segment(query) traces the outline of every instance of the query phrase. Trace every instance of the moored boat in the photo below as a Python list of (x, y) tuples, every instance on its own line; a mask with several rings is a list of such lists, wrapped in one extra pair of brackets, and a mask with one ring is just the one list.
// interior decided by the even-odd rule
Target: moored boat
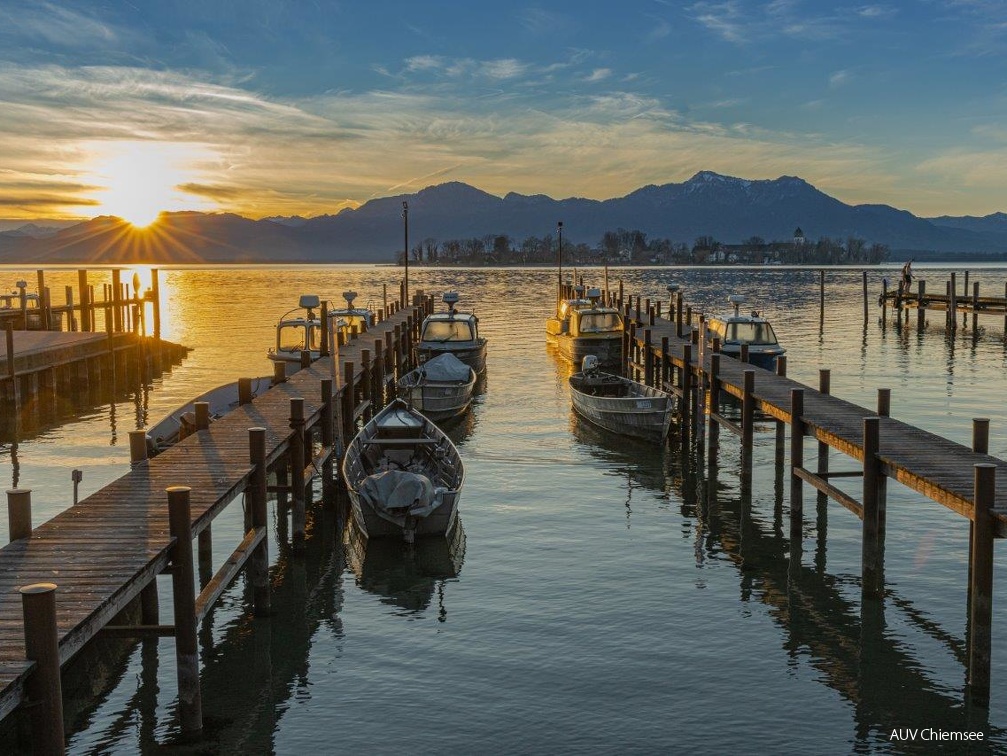
[[(271, 361), (295, 365), (300, 365), (302, 352), (308, 352), (312, 361), (320, 357), (324, 327), (320, 311), (321, 301), (317, 295), (302, 295), (299, 300), (299, 305), (282, 316), (276, 326), (276, 344), (268, 350), (267, 356)], [(351, 307), (328, 312), (330, 334), (342, 331), (348, 340), (352, 329), (342, 313), (352, 313), (360, 333), (371, 323), (369, 310)], [(344, 293), (344, 297), (348, 295), (357, 296), (353, 292)], [(294, 314), (303, 309), (304, 314)], [(352, 297), (347, 302), (352, 305)]]
[[(195, 403), (206, 402), (209, 406), (209, 418), (211, 422), (221, 418), (240, 405), (241, 401), (240, 381), (234, 381), (222, 385), (203, 393), (170, 413), (146, 430), (146, 436), (148, 456), (155, 456), (196, 431)], [(249, 400), (271, 387), (271, 377), (267, 376), (251, 379), (250, 384)]]
[(339, 328), (344, 334), (347, 340), (351, 337), (354, 327), (359, 335), (374, 327), (374, 312), (368, 308), (354, 307), (353, 303), (358, 294), (353, 291), (344, 291), (342, 296), (346, 302), (346, 307), (329, 310), (329, 317), (339, 319)]
[(447, 352), (429, 360), (405, 375), (398, 381), (398, 395), (430, 419), (436, 422), (450, 419), (463, 413), (470, 405), (477, 376), (475, 371), (452, 354)]
[(728, 299), (734, 308), (733, 314), (712, 317), (708, 320), (707, 331), (708, 341), (718, 337), (721, 342), (720, 350), (722, 354), (735, 358), (740, 358), (743, 344), (747, 346), (749, 363), (768, 370), (775, 370), (777, 358), (787, 352), (779, 344), (771, 323), (756, 311), (746, 314), (740, 314), (740, 306), (745, 303), (745, 298), (739, 295), (731, 295)]
[(478, 374), (485, 372), (486, 363), (487, 341), (478, 334), (478, 318), (472, 313), (457, 312), (455, 306), (459, 299), (458, 293), (454, 291), (443, 294), (443, 301), (449, 306), (446, 312), (434, 313), (426, 317), (422, 324), (419, 342), (416, 347), (418, 362), (422, 363), (444, 353), (450, 353), (469, 366)]
[(417, 535), (448, 535), (455, 524), (464, 476), (462, 461), (453, 443), (435, 424), (401, 399), (395, 399), (365, 425), (349, 444), (343, 459), (342, 472), (348, 490), (354, 522), (368, 538), (400, 536), (410, 543)]
[(575, 365), (581, 365), (584, 358), (588, 356), (597, 357), (601, 367), (621, 370), (623, 331), (623, 320), (618, 310), (601, 304), (601, 290), (594, 288), (587, 290), (586, 298), (583, 287), (577, 286), (574, 298), (562, 300), (558, 305), (556, 315), (546, 320), (547, 339), (556, 345), (560, 354)]
[(577, 413), (593, 423), (612, 432), (661, 443), (667, 436), (672, 416), (672, 397), (668, 393), (623, 377), (603, 372), (598, 369), (598, 360), (591, 355), (584, 359), (582, 371), (572, 375), (569, 380), (572, 402)]

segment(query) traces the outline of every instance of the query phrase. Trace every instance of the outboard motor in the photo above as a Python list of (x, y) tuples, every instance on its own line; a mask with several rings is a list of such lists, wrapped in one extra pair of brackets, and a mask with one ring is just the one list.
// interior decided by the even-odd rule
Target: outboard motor
[(599, 369), (599, 358), (595, 355), (586, 355), (582, 361), (582, 372), (586, 374), (591, 374), (596, 373)]

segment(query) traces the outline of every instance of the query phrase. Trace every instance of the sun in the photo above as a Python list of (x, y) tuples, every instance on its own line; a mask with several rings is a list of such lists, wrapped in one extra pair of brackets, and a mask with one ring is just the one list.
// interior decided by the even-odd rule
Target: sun
[(104, 214), (116, 216), (139, 228), (147, 227), (156, 221), (163, 211), (189, 209), (205, 209), (206, 203), (181, 191), (179, 187), (193, 180), (192, 172), (185, 165), (197, 156), (191, 145), (150, 142), (120, 142), (104, 146), (103, 153), (97, 160), (93, 173), (95, 184), (102, 187), (98, 198), (100, 211)]

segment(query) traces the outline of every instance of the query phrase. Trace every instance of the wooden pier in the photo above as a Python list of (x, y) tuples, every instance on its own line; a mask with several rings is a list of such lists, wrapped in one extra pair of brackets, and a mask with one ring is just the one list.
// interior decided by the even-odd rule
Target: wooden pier
[[(266, 492), (278, 492), (284, 524), (289, 510), (291, 539), (295, 554), (304, 543), (306, 505), (311, 478), (320, 470), (325, 499), (335, 492), (334, 466), (340, 443), (394, 394), (394, 380), (408, 370), (421, 319), (433, 306), (421, 293), (410, 308), (393, 302), (370, 331), (338, 347), (338, 358), (325, 355), (311, 364), (305, 354), (301, 370), (212, 424), (196, 415), (200, 430), (152, 459), (147, 459), (142, 429), (131, 433), (131, 472), (35, 529), (31, 524), (30, 491), (8, 491), (11, 543), (0, 549), (0, 720), (28, 700), (33, 744), (43, 752), (62, 752), (63, 734), (59, 686), (60, 668), (98, 635), (174, 636), (179, 683), (179, 714), (183, 736), (196, 736), (202, 728), (196, 626), (243, 568), (249, 571), (256, 615), (269, 613)], [(212, 520), (242, 494), (246, 501), (244, 537), (216, 573), (210, 574), (213, 561)], [(159, 622), (156, 576), (166, 571), (172, 574), (174, 621), (169, 625)], [(140, 626), (118, 626), (113, 618), (139, 601), (142, 617)], [(203, 590), (196, 594), (193, 562), (198, 562)], [(267, 485), (267, 471), (275, 472), (275, 485)], [(193, 558), (193, 538), (199, 542)]]
[(917, 325), (921, 330), (927, 324), (927, 310), (943, 312), (945, 329), (953, 333), (958, 327), (958, 314), (962, 317), (961, 327), (966, 328), (971, 318), (971, 329), (974, 334), (979, 331), (979, 316), (998, 316), (1002, 318), (1004, 334), (1007, 338), (1007, 284), (1002, 295), (980, 294), (980, 281), (974, 281), (969, 285), (969, 271), (964, 271), (962, 291), (958, 291), (958, 277), (956, 273), (952, 273), (941, 289), (928, 288), (926, 279), (917, 279), (914, 290), (898, 288), (890, 291), (885, 283), (879, 302), (882, 308), (882, 322), (887, 321), (887, 308), (891, 308), (898, 324), (902, 324), (904, 316), (907, 325), (910, 319), (909, 310), (917, 310)]
[[(606, 292), (606, 301), (622, 310), (625, 328), (623, 349), (627, 373), (642, 382), (668, 390), (678, 397), (679, 428), (683, 443), (694, 444), (709, 466), (716, 469), (721, 427), (741, 437), (741, 489), (750, 491), (757, 412), (775, 422), (777, 466), (784, 466), (787, 453), (785, 430), (789, 425), (790, 515), (790, 554), (797, 567), (803, 552), (803, 486), (806, 482), (823, 496), (838, 502), (862, 519), (862, 594), (865, 607), (883, 597), (887, 479), (893, 479), (970, 520), (968, 608), (968, 701), (988, 707), (990, 691), (993, 559), (993, 539), (1007, 537), (1007, 463), (988, 454), (989, 420), (974, 418), (972, 447), (967, 447), (890, 417), (891, 395), (888, 388), (879, 388), (877, 407), (871, 410), (830, 395), (829, 371), (823, 369), (817, 390), (786, 377), (786, 358), (780, 358), (776, 373), (749, 365), (744, 347), (740, 360), (721, 355), (718, 340), (707, 340), (705, 317), (683, 304), (682, 292), (673, 291), (667, 319), (661, 317), (661, 304), (632, 297), (623, 301), (621, 281), (619, 295)], [(863, 488), (860, 501), (834, 484), (841, 478), (861, 478)], [(855, 463), (849, 470), (829, 470), (829, 448), (841, 452)], [(726, 419), (721, 407), (728, 398), (740, 403), (741, 424)], [(805, 463), (805, 437), (817, 440), (816, 464)]]

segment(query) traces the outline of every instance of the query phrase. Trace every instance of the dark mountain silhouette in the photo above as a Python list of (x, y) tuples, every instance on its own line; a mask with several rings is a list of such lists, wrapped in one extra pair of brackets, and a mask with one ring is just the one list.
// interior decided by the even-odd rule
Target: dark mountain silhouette
[(501, 198), (457, 181), (429, 187), (416, 193), (375, 199), (355, 209), (308, 219), (271, 218), (254, 221), (233, 214), (171, 213), (162, 215), (155, 233), (136, 230), (116, 218), (101, 217), (67, 228), (48, 238), (0, 234), (0, 262), (186, 263), (194, 262), (391, 262), (404, 243), (402, 202), (408, 202), (410, 247), (429, 237), (439, 241), (505, 234), (518, 243), (526, 237), (555, 235), (557, 221), (564, 221), (564, 240), (596, 246), (606, 230), (639, 229), (649, 236), (690, 244), (699, 236), (709, 236), (723, 243), (740, 243), (756, 235), (767, 241), (789, 240), (798, 226), (811, 242), (823, 237), (843, 240), (851, 236), (888, 245), (894, 253), (931, 250), (952, 259), (956, 253), (1007, 253), (1007, 215), (998, 213), (982, 218), (922, 218), (886, 205), (848, 205), (822, 192), (798, 177), (784, 176), (774, 180), (748, 180), (702, 171), (683, 183), (645, 186), (623, 197), (601, 201), (581, 198), (555, 199), (545, 196), (510, 193)]

